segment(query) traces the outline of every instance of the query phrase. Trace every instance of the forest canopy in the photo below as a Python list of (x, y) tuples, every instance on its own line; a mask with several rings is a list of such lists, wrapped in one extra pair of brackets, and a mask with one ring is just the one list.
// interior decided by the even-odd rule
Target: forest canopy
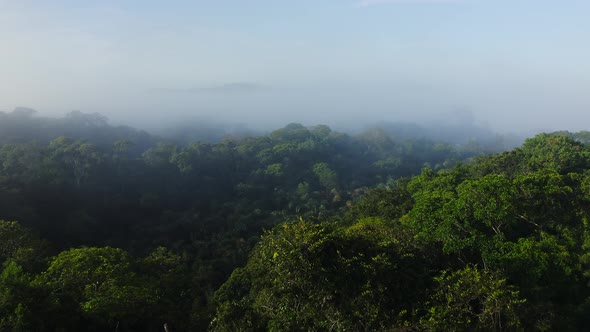
[(590, 308), (589, 265), (590, 150), (587, 132), (540, 134), (525, 141), (521, 146), (505, 152), (505, 141), (455, 143), (391, 133), (391, 128), (375, 129), (352, 135), (321, 125), (308, 127), (294, 123), (265, 134), (226, 137), (220, 140), (185, 141), (159, 137), (128, 127), (112, 127), (102, 115), (73, 112), (61, 119), (39, 118), (28, 108), (0, 115), (0, 330), (39, 331), (68, 330), (160, 331), (165, 323), (173, 331), (194, 330), (232, 331), (237, 330), (435, 331), (458, 330), (576, 330), (585, 329)]

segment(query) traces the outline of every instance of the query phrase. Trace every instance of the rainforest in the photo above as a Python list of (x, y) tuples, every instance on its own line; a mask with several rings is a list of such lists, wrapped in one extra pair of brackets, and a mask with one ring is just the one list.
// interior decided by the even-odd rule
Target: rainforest
[(0, 0), (0, 332), (152, 332), (315, 331), (319, 332), (590, 331), (590, 0), (261, 0), (169, 1), (127, 0), (73, 1)]
[(426, 138), (396, 136), (394, 130), (375, 128), (353, 135), (331, 130), (328, 126), (291, 124), (264, 134), (227, 136), (220, 140), (190, 142), (157, 136), (125, 126), (112, 126), (102, 115), (73, 112), (62, 118), (40, 118), (26, 108), (0, 114), (0, 331), (162, 331), (231, 331), (375, 331), (546, 330), (576, 331), (588, 326), (590, 309), (590, 133), (559, 132), (539, 134), (511, 149), (502, 138), (451, 144)]

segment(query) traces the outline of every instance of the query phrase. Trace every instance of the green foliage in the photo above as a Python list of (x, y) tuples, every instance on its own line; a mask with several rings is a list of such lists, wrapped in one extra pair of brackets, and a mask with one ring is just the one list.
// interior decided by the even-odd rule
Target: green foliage
[(427, 274), (420, 268), (420, 259), (416, 255), (416, 248), (402, 239), (380, 218), (363, 219), (351, 227), (341, 228), (331, 224), (313, 224), (302, 222), (284, 224), (273, 232), (266, 233), (254, 250), (246, 267), (235, 271), (229, 280), (216, 293), (218, 310), (212, 326), (214, 330), (222, 331), (237, 329), (304, 330), (382, 330), (404, 325), (408, 312), (423, 291), (423, 283), (428, 281)]
[[(385, 330), (408, 329), (439, 331), (488, 330), (576, 330), (585, 325), (589, 299), (588, 246), (589, 179), (586, 147), (565, 135), (538, 135), (520, 148), (505, 154), (476, 159), (472, 163), (437, 172), (427, 169), (407, 182), (373, 191), (349, 210), (342, 221), (336, 217), (333, 224), (288, 223), (265, 235), (254, 250), (246, 267), (237, 270), (216, 294), (218, 309), (212, 327), (216, 330)], [(366, 136), (366, 140), (380, 141), (381, 147), (396, 145), (378, 135)], [(300, 196), (310, 195), (308, 187), (302, 182), (297, 190)], [(315, 164), (316, 174), (328, 166)]]
[[(36, 118), (27, 110), (1, 115), (0, 146), (0, 218), (22, 222), (0, 221), (0, 330), (119, 330), (157, 331), (165, 322), (173, 330), (350, 330), (587, 330), (590, 304), (590, 170), (586, 133), (540, 134), (511, 152), (478, 158), (471, 158), (490, 148), (474, 142), (462, 147), (384, 130), (369, 131), (355, 136), (335, 132), (326, 126), (307, 127), (294, 123), (263, 136), (184, 144), (167, 141), (127, 128), (112, 127), (99, 115), (73, 113), (57, 122)], [(10, 128), (15, 124), (37, 129), (24, 139)], [(30, 229), (53, 241), (56, 257), (50, 257), (44, 243)]]
[(32, 306), (35, 294), (30, 285), (30, 277), (23, 269), (20, 265), (13, 261), (8, 261), (3, 264), (3, 269), (0, 275), (0, 330), (5, 331), (32, 331), (33, 323), (33, 317), (29, 308)]
[[(166, 165), (171, 161), (176, 151), (176, 147), (172, 144), (168, 143), (159, 143), (158, 145), (146, 151), (143, 155), (143, 159), (145, 163), (153, 167), (156, 167)], [(180, 166), (181, 170), (185, 169), (189, 166)], [(176, 158), (183, 159), (182, 155)]]
[(46, 255), (46, 243), (38, 238), (29, 230), (23, 227), (17, 222), (12, 222), (0, 220), (0, 262), (8, 261), (12, 261), (32, 270), (36, 269), (44, 260), (43, 255)]
[(0, 260), (3, 261), (9, 258), (14, 258), (22, 250), (32, 245), (33, 240), (31, 234), (20, 225), (19, 223), (0, 220)]
[(57, 306), (55, 310), (65, 315), (79, 312), (88, 319), (96, 320), (98, 324), (114, 324), (120, 320), (140, 321), (144, 315), (149, 314), (150, 308), (156, 301), (156, 293), (153, 284), (136, 274), (133, 261), (124, 250), (107, 247), (102, 248), (84, 248), (67, 250), (62, 252), (51, 261), (46, 271), (41, 274), (33, 283), (46, 288), (51, 292), (50, 301)]
[(330, 169), (330, 167), (325, 163), (318, 163), (313, 166), (313, 170), (314, 174), (318, 177), (319, 181), (325, 188), (329, 190), (337, 187), (337, 177), (336, 172)]
[(554, 170), (561, 174), (566, 174), (572, 172), (578, 172), (582, 171), (590, 166), (590, 153), (586, 147), (581, 143), (566, 135), (558, 134), (541, 134), (526, 140), (522, 147), (524, 155), (531, 170), (546, 169)]
[(265, 175), (272, 176), (281, 176), (283, 175), (282, 164), (278, 163), (276, 163), (274, 164), (268, 165), (265, 171)]
[(61, 166), (63, 181), (69, 181), (71, 178), (78, 187), (87, 179), (94, 168), (98, 167), (103, 160), (104, 156), (95, 145), (80, 141), (73, 141), (65, 136), (60, 136), (50, 142), (49, 147), (51, 155), (50, 160), (55, 163)]
[[(190, 311), (193, 306), (193, 292), (191, 288), (191, 272), (187, 262), (187, 258), (183, 257), (164, 247), (158, 247), (145, 258), (138, 262), (139, 268), (139, 272), (148, 280), (143, 280), (144, 285), (149, 286), (151, 294), (147, 294), (148, 298), (155, 301), (154, 306), (150, 305), (152, 315), (151, 319), (155, 321), (166, 322), (175, 329), (180, 330), (188, 330), (190, 325)], [(208, 316), (204, 319), (210, 319)]]
[(432, 171), (428, 169), (423, 170), (422, 174), (412, 179), (408, 185), (409, 190), (415, 203), (413, 207), (408, 214), (402, 218), (402, 222), (416, 233), (417, 239), (428, 242), (433, 241), (442, 242), (445, 252), (454, 252), (471, 244), (465, 241), (466, 236), (472, 238), (472, 234), (455, 231), (462, 228), (460, 221), (457, 221), (452, 215), (455, 211), (455, 201), (457, 197), (456, 188), (465, 178), (465, 172), (460, 166), (450, 171), (446, 171), (436, 174)]
[(435, 278), (437, 284), (424, 309), (428, 311), (420, 321), (421, 329), (428, 331), (464, 331), (468, 330), (487, 331), (513, 331), (519, 329), (520, 325), (518, 314), (519, 308), (527, 302), (520, 298), (515, 288), (507, 285), (506, 280), (488, 271), (481, 271), (472, 266), (450, 273), (445, 271), (439, 276)]

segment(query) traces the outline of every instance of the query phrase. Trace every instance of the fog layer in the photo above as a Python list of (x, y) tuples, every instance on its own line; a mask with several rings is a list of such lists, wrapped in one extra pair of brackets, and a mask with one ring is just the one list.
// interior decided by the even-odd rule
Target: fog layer
[(447, 1), (357, 1), (349, 0), (280, 2), (265, 0), (248, 2), (228, 1), (167, 3), (138, 1), (103, 1), (91, 4), (63, 1), (43, 3), (30, 1), (0, 2), (0, 39), (3, 45), (0, 60), (0, 110), (9, 111), (16, 106), (32, 107), (44, 114), (60, 116), (72, 110), (105, 114), (114, 122), (148, 128), (201, 119), (275, 128), (290, 122), (309, 124), (322, 123), (338, 127), (351, 127), (383, 121), (414, 121), (425, 123), (447, 120), (447, 114), (470, 113), (475, 123), (502, 132), (528, 132), (544, 130), (587, 130), (590, 80), (590, 47), (586, 41), (590, 27), (587, 17), (590, 4), (584, 1), (493, 1), (479, 0)]

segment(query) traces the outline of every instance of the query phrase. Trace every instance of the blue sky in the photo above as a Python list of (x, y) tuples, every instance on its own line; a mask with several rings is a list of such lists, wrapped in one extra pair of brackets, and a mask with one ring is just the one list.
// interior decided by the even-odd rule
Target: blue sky
[[(9, 110), (16, 106), (29, 106), (48, 113), (62, 114), (73, 109), (102, 112), (117, 122), (139, 117), (156, 120), (172, 116), (216, 117), (220, 120), (247, 122), (265, 121), (278, 124), (282, 122), (325, 123), (419, 119), (434, 119), (455, 110), (472, 110), (477, 120), (500, 130), (533, 129), (582, 129), (590, 109), (590, 2), (571, 0), (558, 1), (536, 0), (309, 0), (123, 1), (4, 1), (0, 0), (0, 109)], [(240, 92), (235, 87), (249, 87)]]

